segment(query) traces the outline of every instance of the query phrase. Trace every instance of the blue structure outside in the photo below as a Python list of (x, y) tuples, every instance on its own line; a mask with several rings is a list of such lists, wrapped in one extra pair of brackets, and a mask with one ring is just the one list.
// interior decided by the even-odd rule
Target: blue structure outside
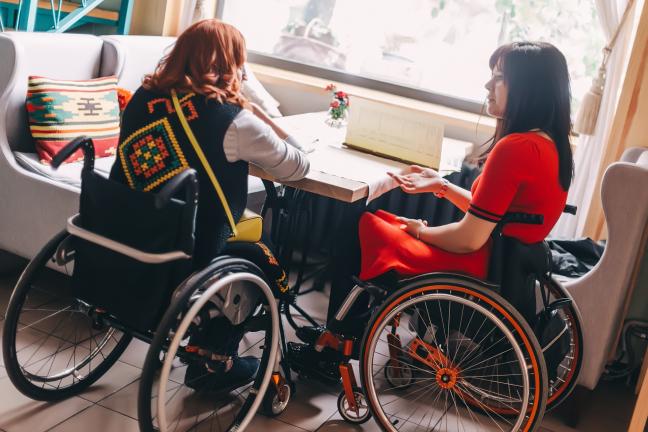
[(60, 11), (61, 2), (56, 0), (50, 0), (51, 8), (40, 8), (38, 0), (21, 0), (18, 5), (13, 2), (5, 2), (0, 0), (0, 24), (4, 24), (4, 28), (10, 28), (22, 31), (64, 32), (82, 25), (91, 23), (112, 26), (116, 27), (116, 34), (128, 34), (131, 20), (134, 0), (121, 0), (118, 9), (118, 20), (112, 20), (88, 15), (92, 10), (100, 6), (106, 0), (81, 0), (77, 8), (69, 12)]

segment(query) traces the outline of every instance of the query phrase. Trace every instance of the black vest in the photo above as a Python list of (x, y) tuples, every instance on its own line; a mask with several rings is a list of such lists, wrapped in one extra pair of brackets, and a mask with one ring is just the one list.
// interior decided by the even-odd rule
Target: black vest
[[(198, 172), (200, 195), (196, 223), (194, 265), (201, 268), (222, 251), (231, 232), (224, 210), (215, 190), (180, 123), (170, 97), (149, 91), (140, 87), (135, 93), (123, 113), (117, 157), (110, 174), (111, 179), (128, 185), (134, 189), (142, 191), (156, 191), (171, 178), (189, 166)], [(179, 96), (183, 112), (225, 194), (235, 221), (239, 220), (246, 206), (248, 163), (244, 161), (229, 163), (224, 154), (223, 143), (225, 134), (233, 120), (242, 108), (231, 104), (221, 104), (212, 100), (208, 101), (204, 96), (191, 93)]]

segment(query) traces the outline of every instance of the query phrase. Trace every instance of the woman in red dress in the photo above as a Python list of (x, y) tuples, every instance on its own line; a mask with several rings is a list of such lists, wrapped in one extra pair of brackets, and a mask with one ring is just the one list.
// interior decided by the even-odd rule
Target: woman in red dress
[[(491, 79), (484, 85), (488, 92), (488, 113), (497, 119), (496, 131), (490, 146), (482, 156), (485, 161), (482, 172), (469, 191), (448, 182), (433, 169), (411, 166), (405, 173), (391, 174), (405, 193), (433, 193), (439, 198), (448, 199), (466, 214), (459, 222), (430, 228), (424, 220), (399, 217), (383, 211), (362, 214), (359, 224), (361, 259), (360, 280), (370, 280), (388, 274), (404, 277), (435, 271), (448, 271), (462, 273), (484, 279), (487, 275), (490, 253), (490, 237), (497, 224), (507, 212), (519, 212), (543, 215), (543, 225), (507, 224), (503, 229), (503, 235), (510, 236), (527, 243), (542, 241), (549, 233), (563, 211), (573, 173), (573, 162), (569, 139), (571, 125), (569, 76), (565, 59), (561, 52), (551, 44), (539, 42), (516, 42), (499, 47), (490, 58)], [(364, 325), (352, 317), (334, 331), (360, 336)], [(347, 294), (335, 292), (331, 296), (339, 299)]]

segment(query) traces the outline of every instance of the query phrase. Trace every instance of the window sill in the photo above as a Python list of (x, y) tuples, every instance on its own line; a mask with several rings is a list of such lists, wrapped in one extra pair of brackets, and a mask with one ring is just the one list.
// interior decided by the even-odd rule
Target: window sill
[[(495, 130), (495, 119), (488, 116), (471, 113), (431, 103), (408, 98), (362, 87), (346, 84), (339, 84), (339, 88), (352, 96), (357, 96), (402, 107), (414, 109), (431, 114), (445, 124), (446, 128), (463, 131), (462, 135), (467, 133), (473, 135), (475, 141), (483, 141), (484, 137), (491, 137)], [(254, 73), (261, 81), (279, 86), (296, 88), (305, 95), (309, 94), (324, 95), (324, 88), (332, 81), (324, 79), (273, 67), (251, 63), (250, 66)]]

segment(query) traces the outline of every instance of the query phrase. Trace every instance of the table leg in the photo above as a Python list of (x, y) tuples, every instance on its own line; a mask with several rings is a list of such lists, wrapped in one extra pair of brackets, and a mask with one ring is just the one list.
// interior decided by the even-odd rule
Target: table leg
[(640, 432), (644, 431), (648, 420), (648, 373), (645, 372), (648, 368), (648, 351), (647, 349), (644, 357), (642, 371), (642, 377), (641, 374), (638, 384), (639, 392), (635, 407), (628, 431), (629, 432)]

